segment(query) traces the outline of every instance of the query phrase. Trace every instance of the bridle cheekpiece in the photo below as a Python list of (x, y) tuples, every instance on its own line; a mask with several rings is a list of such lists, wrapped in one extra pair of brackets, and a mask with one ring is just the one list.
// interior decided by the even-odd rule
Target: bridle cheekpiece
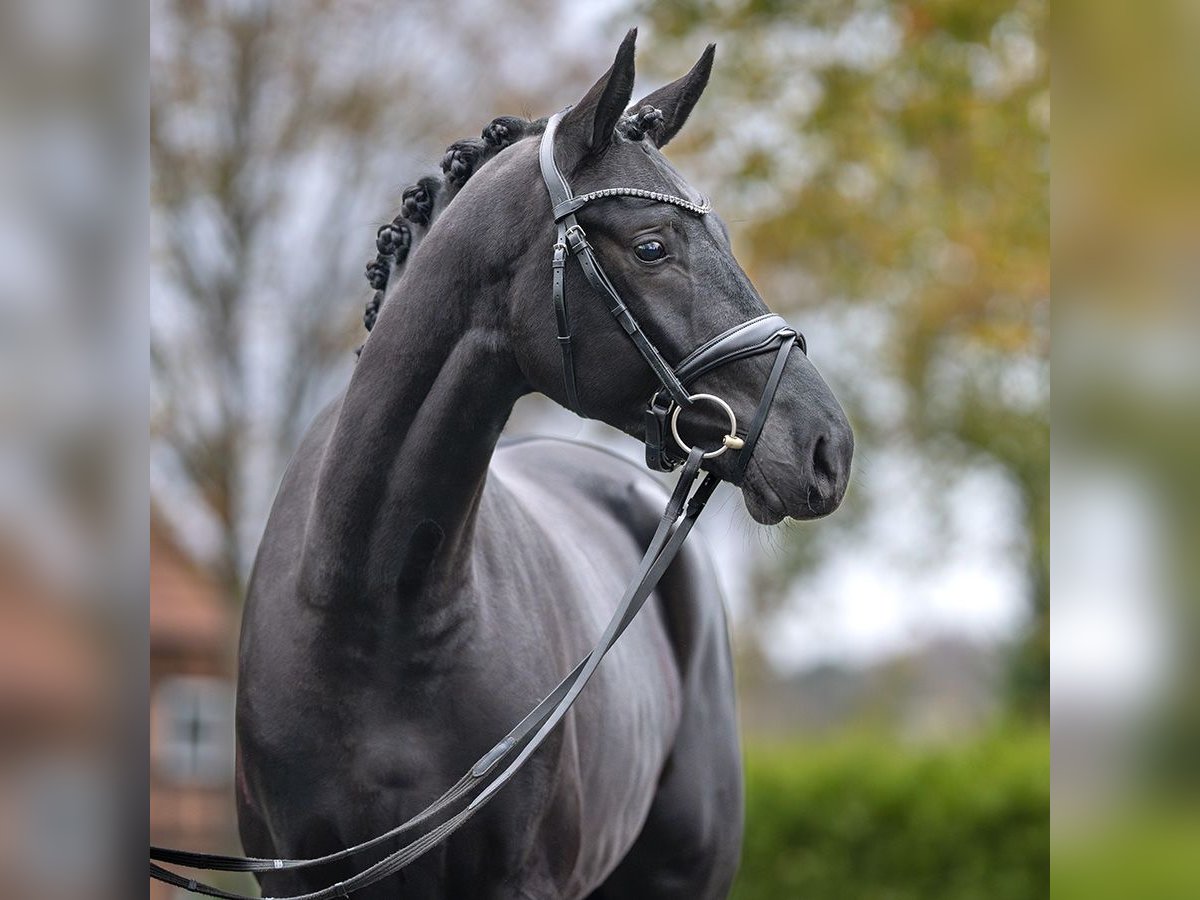
[[(792, 346), (796, 344), (806, 353), (805, 339), (780, 316), (768, 314), (752, 319), (716, 336), (672, 367), (645, 333), (605, 273), (575, 214), (591, 202), (617, 197), (631, 197), (670, 204), (696, 215), (706, 215), (712, 208), (706, 199), (699, 203), (669, 194), (639, 188), (611, 187), (574, 195), (554, 160), (554, 138), (566, 109), (550, 117), (540, 142), (539, 159), (542, 176), (549, 194), (557, 233), (553, 249), (553, 293), (567, 404), (576, 414), (582, 414), (574, 367), (570, 318), (565, 293), (564, 270), (568, 256), (576, 257), (586, 278), (658, 378), (662, 388), (651, 398), (645, 413), (646, 465), (657, 471), (672, 471), (684, 461), (691, 449), (679, 435), (680, 412), (700, 401), (716, 404), (728, 417), (729, 429), (717, 447), (702, 454), (708, 460), (734, 450), (738, 455), (730, 481), (740, 484), (758, 440)], [(735, 411), (726, 401), (710, 393), (691, 394), (686, 386), (713, 369), (730, 362), (772, 351), (778, 355), (748, 428), (739, 430)]]

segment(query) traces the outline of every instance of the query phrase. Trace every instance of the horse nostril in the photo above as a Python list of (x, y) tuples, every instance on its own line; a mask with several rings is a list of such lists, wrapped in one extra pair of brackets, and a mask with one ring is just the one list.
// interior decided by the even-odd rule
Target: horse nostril
[(818, 482), (826, 480), (830, 486), (836, 485), (838, 478), (838, 467), (831, 454), (829, 441), (826, 436), (822, 435), (815, 442), (812, 459), (814, 476)]

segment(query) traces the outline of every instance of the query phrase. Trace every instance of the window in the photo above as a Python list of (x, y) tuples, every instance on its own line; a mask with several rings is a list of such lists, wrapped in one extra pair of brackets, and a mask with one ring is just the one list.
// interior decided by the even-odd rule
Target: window
[(171, 677), (163, 680), (157, 692), (156, 705), (156, 737), (155, 764), (162, 775), (179, 783), (216, 787), (232, 781), (234, 765), (234, 702), (232, 686), (226, 679), (211, 677)]

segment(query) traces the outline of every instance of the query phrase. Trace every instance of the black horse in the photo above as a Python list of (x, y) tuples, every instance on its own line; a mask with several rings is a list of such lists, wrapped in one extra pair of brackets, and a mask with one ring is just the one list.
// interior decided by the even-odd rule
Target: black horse
[[(566, 402), (547, 265), (556, 234), (538, 164), (539, 123), (506, 117), (490, 124), (482, 140), (452, 144), (439, 179), (426, 179), (406, 193), (404, 213), (382, 231), (369, 275), (381, 292), (368, 310), (369, 335), (346, 392), (316, 418), (285, 474), (256, 560), (242, 627), (237, 727), (239, 819), (246, 852), (263, 857), (315, 857), (365, 840), (405, 820), (449, 786), (571, 669), (601, 632), (659, 519), (665, 496), (655, 480), (604, 449), (549, 439), (496, 446), (515, 400), (532, 390)], [(742, 833), (742, 780), (726, 619), (712, 568), (694, 544), (684, 549), (564, 722), (518, 774), (466, 827), (403, 872), (356, 895), (373, 898), (705, 898), (726, 896), (736, 869)], [(733, 254), (719, 219), (631, 196), (589, 205), (578, 214), (605, 272), (671, 363), (729, 327), (767, 311)], [(632, 31), (612, 66), (560, 122), (552, 151), (577, 192), (616, 184), (684, 197), (697, 197), (659, 152), (688, 118), (709, 78), (712, 46), (689, 74), (634, 104), (662, 113), (627, 116), (634, 75)], [(792, 352), (741, 489), (749, 512), (761, 524), (826, 515), (842, 501), (850, 465), (853, 437), (841, 408), (804, 353)], [(581, 413), (641, 438), (645, 403), (659, 383), (574, 264), (564, 269), (575, 333), (574, 362)], [(772, 360), (757, 355), (716, 369), (697, 383), (741, 410), (754, 410)], [(331, 866), (261, 875), (268, 895), (301, 894), (346, 878), (370, 860), (352, 859)], [(725, 456), (708, 464), (717, 475), (733, 464)], [(692, 428), (721, 430), (698, 413)]]

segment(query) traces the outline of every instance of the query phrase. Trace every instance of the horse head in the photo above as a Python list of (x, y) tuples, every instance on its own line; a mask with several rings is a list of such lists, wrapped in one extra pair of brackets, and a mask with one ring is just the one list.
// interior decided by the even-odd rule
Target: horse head
[[(549, 123), (506, 117), (491, 122), (478, 141), (459, 141), (448, 149), (441, 183), (420, 183), (406, 192), (405, 234), (381, 230), (381, 241), (409, 246), (408, 230), (437, 218), (429, 234), (439, 234), (443, 265), (464, 265), (492, 283), (505, 280), (509, 287), (483, 315), (490, 328), (504, 338), (527, 386), (590, 418), (601, 420), (639, 439), (647, 439), (647, 400), (662, 387), (661, 378), (597, 292), (596, 278), (567, 258), (562, 217), (546, 188), (552, 178), (539, 154)], [(570, 213), (606, 280), (652, 347), (672, 369), (712, 338), (770, 311), (733, 254), (727, 227), (661, 152), (687, 121), (708, 82), (715, 51), (710, 45), (688, 74), (632, 103), (635, 32), (630, 31), (610, 67), (575, 105), (549, 122), (552, 163), (575, 198), (601, 195)], [(797, 339), (790, 348), (751, 456), (727, 453), (706, 460), (707, 469), (740, 485), (750, 514), (761, 523), (818, 518), (836, 509), (846, 492), (854, 438), (842, 408)], [(732, 417), (745, 424), (753, 417), (775, 362), (773, 354), (754, 352), (702, 372), (686, 386), (689, 393), (710, 395), (725, 402), (692, 403), (676, 421), (677, 435), (662, 435), (678, 458), (682, 442), (719, 449)], [(552, 277), (559, 277), (570, 321), (570, 353), (564, 358), (562, 329), (551, 296)], [(369, 273), (379, 280), (379, 259)]]

